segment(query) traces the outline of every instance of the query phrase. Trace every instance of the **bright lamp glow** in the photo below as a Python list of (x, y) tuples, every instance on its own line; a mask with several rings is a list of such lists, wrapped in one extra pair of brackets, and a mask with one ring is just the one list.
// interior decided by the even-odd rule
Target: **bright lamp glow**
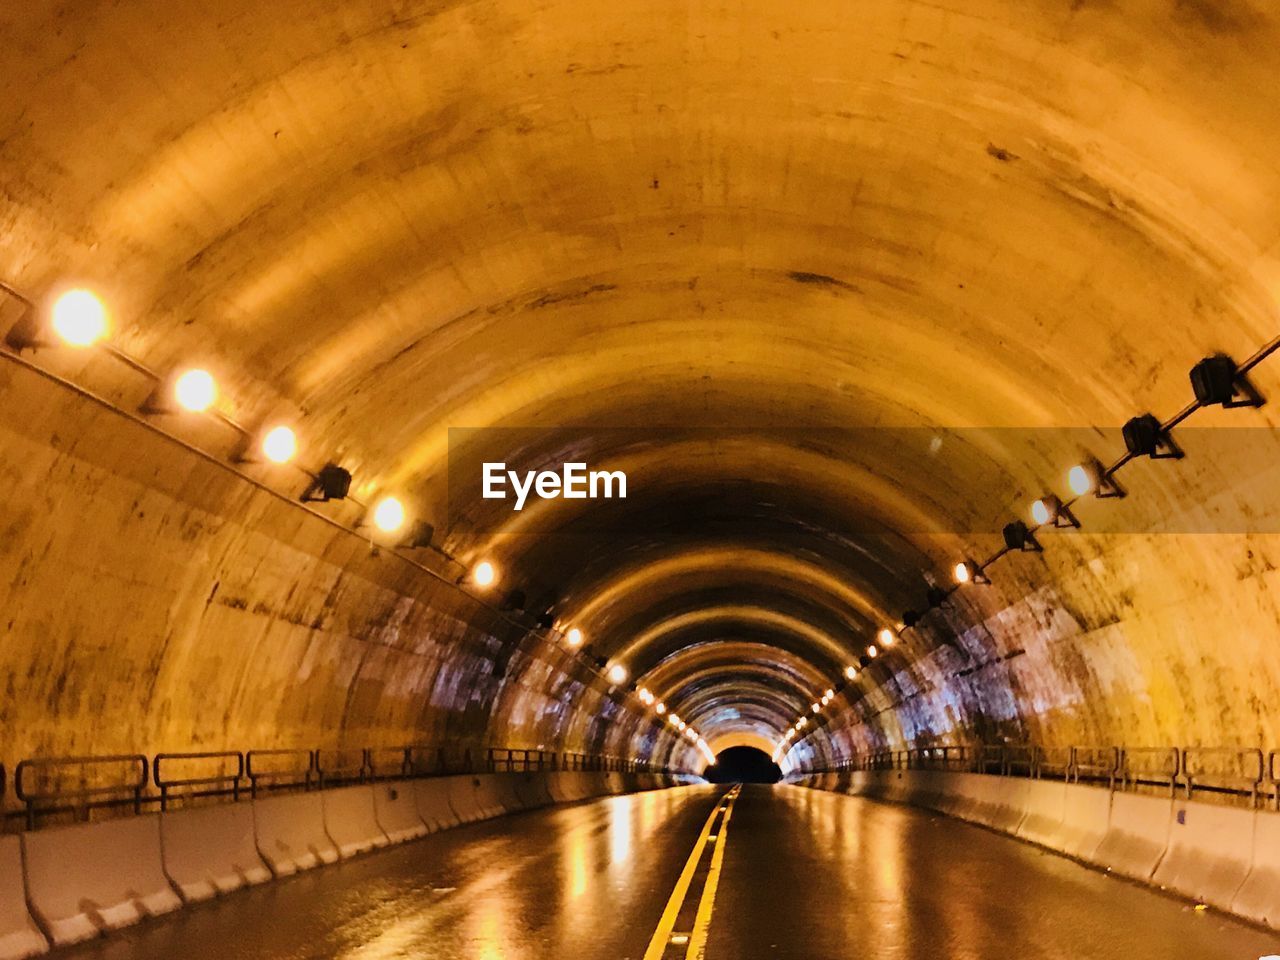
[(389, 533), (395, 532), (403, 526), (406, 517), (404, 505), (397, 499), (393, 497), (386, 497), (378, 502), (373, 513), (373, 523), (379, 530)]
[(888, 628), (883, 628), (879, 631), (878, 638), (883, 646), (887, 648), (893, 646), (896, 640), (895, 634)]
[(297, 439), (293, 430), (286, 426), (277, 426), (264, 435), (261, 444), (262, 453), (269, 461), (279, 464), (287, 463), (294, 457), (297, 451)]
[(852, 680), (856, 679), (858, 675), (858, 671), (856, 667), (852, 665), (846, 667), (844, 672), (847, 679)]
[(628, 673), (625, 667), (621, 664), (614, 663), (609, 669), (607, 676), (611, 683), (616, 685), (624, 683), (627, 679)]
[(817, 701), (811, 704), (811, 708), (812, 712), (816, 714), (816, 713), (820, 712), (820, 705)]
[(1051, 515), (1049, 507), (1043, 498), (1034, 502), (1031, 509), (1031, 515), (1033, 519), (1037, 524), (1042, 525), (1046, 524), (1051, 520)]
[(667, 708), (663, 702), (658, 702), (655, 706), (655, 710), (658, 715), (662, 715), (666, 713)]
[(829, 700), (834, 698), (835, 694), (833, 689), (827, 688), (824, 693), (824, 697)]
[(473, 570), (471, 579), (477, 586), (486, 587), (491, 585), (497, 580), (497, 574), (496, 569), (492, 563), (488, 561), (483, 561), (476, 565)]
[(576, 627), (572, 627), (567, 633), (565, 639), (568, 646), (575, 648), (581, 646), (584, 640), (584, 636), (581, 630)]
[(866, 655), (870, 658), (874, 659), (878, 655), (878, 651), (877, 647), (873, 644), (872, 644), (867, 647), (866, 651)]
[(1071, 468), (1067, 476), (1069, 488), (1077, 495), (1083, 495), (1089, 493), (1093, 488), (1093, 479), (1089, 472), (1084, 465), (1078, 465)]
[(972, 572), (969, 568), (968, 564), (962, 561), (956, 564), (953, 571), (953, 577), (956, 582), (961, 584), (968, 583), (972, 577)]
[(217, 388), (214, 379), (210, 373), (202, 369), (191, 369), (180, 375), (174, 383), (174, 396), (178, 404), (185, 409), (192, 412), (202, 412), (208, 410), (217, 399)]
[(106, 311), (100, 299), (89, 290), (77, 289), (62, 294), (52, 306), (52, 327), (59, 337), (70, 346), (87, 348), (105, 336), (107, 328)]

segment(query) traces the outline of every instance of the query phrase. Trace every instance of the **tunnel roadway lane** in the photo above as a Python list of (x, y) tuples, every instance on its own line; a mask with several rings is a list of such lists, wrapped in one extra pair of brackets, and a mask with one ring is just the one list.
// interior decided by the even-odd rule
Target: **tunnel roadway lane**
[(1280, 937), (1189, 906), (990, 832), (921, 811), (794, 787), (747, 786), (736, 796), (725, 788), (700, 787), (633, 795), (520, 814), (466, 827), (202, 905), (55, 955), (71, 960), (401, 960), (691, 960), (702, 955), (713, 960), (927, 960), (1049, 960), (1249, 960), (1280, 952)]
[(745, 788), (737, 802), (706, 953), (709, 960), (801, 960), (1198, 960), (1252, 960), (1280, 952), (1280, 937), (1104, 874), (1008, 837), (917, 809), (791, 786)]
[(202, 904), (54, 955), (69, 960), (401, 960), (640, 960), (692, 847), (726, 787), (697, 786), (629, 795), (517, 814), (463, 827)]

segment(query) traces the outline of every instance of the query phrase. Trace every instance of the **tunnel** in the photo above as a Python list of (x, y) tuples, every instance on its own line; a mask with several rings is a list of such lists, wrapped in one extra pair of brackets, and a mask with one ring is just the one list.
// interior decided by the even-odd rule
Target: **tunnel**
[(0, 12), (0, 958), (617, 958), (1251, 958), (1280, 954), (1280, 141), (1280, 9), (1261, 0), (870, 0), (866, 3), (542, 0), (27, 1)]

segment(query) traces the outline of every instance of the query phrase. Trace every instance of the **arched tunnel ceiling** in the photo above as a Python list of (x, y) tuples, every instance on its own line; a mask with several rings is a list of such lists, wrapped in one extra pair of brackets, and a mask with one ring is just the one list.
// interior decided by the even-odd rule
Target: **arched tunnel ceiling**
[[(594, 655), (616, 660), (727, 745), (775, 735), (887, 625), (966, 553), (991, 545), (992, 522), (1080, 456), (1078, 441), (1031, 428), (1102, 426), (1112, 431), (1140, 406), (1170, 412), (1186, 402), (1185, 367), (1215, 348), (1244, 357), (1275, 330), (1280, 183), (1274, 156), (1276, 11), (1244, 1), (813, 3), (781, 11), (759, 3), (409, 2), (33, 3), (0, 11), (6, 49), (0, 112), (0, 270), (7, 281), (44, 298), (71, 282), (89, 284), (111, 304), (118, 345), (160, 370), (199, 361), (216, 373), (235, 416), (248, 423), (292, 417), (315, 463), (332, 458), (353, 469), (360, 493), (396, 492), (459, 558), (494, 557), (510, 584), (586, 632)], [(573, 458), (632, 478), (627, 501), (541, 502), (520, 513), (450, 486), (451, 463), (518, 459), (535, 466)], [(113, 398), (127, 391), (102, 364), (86, 361), (70, 371)], [(963, 615), (921, 642), (913, 655), (967, 641)]]

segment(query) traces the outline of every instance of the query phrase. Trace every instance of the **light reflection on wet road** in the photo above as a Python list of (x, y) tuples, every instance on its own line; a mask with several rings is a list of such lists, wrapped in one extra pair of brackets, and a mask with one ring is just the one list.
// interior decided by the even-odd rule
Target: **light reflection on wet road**
[[(791, 787), (747, 787), (735, 807), (707, 952), (709, 960), (868, 958), (872, 960), (975, 960), (1091, 958), (1102, 960), (1249, 960), (1280, 951), (1279, 938), (1097, 873), (1004, 837), (918, 811)], [(58, 954), (70, 960), (408, 960), (640, 960), (706, 816), (725, 788), (698, 787), (633, 795), (521, 814), (438, 834), (425, 840), (227, 897)]]

